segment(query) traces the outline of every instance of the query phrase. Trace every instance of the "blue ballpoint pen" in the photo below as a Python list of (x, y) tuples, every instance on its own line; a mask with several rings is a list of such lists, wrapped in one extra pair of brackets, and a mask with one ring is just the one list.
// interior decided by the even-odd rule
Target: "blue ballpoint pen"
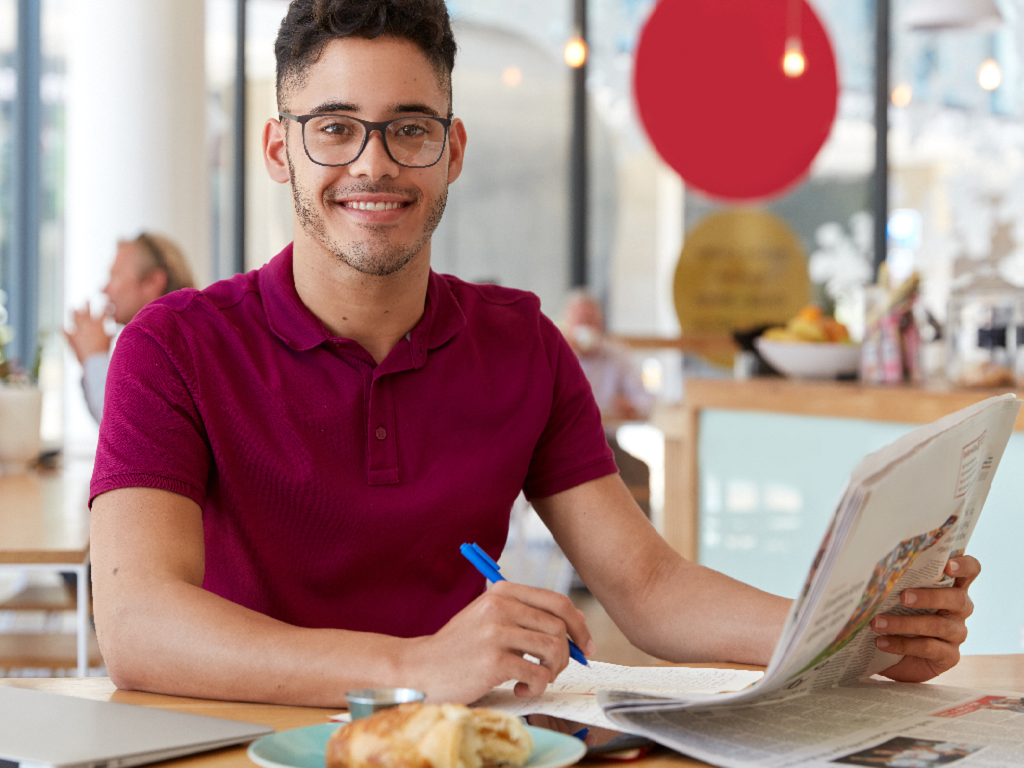
[[(506, 580), (500, 573), (500, 566), (483, 550), (475, 543), (471, 544), (463, 543), (460, 547), (460, 551), (467, 560), (486, 578), (493, 583)], [(570, 657), (585, 666), (589, 666), (586, 657), (572, 640), (568, 638)]]

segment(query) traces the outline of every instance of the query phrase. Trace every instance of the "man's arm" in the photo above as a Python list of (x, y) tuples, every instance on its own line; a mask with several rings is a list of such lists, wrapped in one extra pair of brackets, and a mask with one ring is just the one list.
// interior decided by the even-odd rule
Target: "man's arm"
[(669, 661), (727, 661), (766, 665), (782, 630), (791, 601), (758, 590), (710, 569), (685, 560), (669, 546), (640, 511), (618, 475), (609, 475), (547, 498), (531, 502), (587, 586), (632, 644), (650, 654)]
[[(767, 664), (782, 631), (792, 601), (769, 594), (683, 559), (658, 535), (631, 498), (618, 475), (610, 475), (545, 499), (534, 500), (533, 504), (580, 575), (630, 641), (643, 651), (670, 661), (726, 661)], [(974, 557), (951, 559), (945, 570), (957, 579), (952, 589), (907, 589), (901, 598), (905, 604), (937, 610), (936, 615), (875, 617), (871, 627), (888, 635), (878, 638), (878, 646), (891, 653), (908, 654), (902, 661), (883, 673), (901, 681), (925, 681), (958, 663), (960, 645), (966, 637), (965, 620), (973, 610), (966, 590), (981, 569)]]
[[(127, 488), (103, 493), (93, 501), (91, 535), (95, 613), (99, 642), (110, 676), (118, 687), (205, 698), (342, 707), (345, 691), (370, 686), (415, 687), (436, 701), (471, 701), (508, 679), (520, 680), (517, 693), (536, 695), (568, 664), (567, 631), (584, 650), (593, 645), (581, 615), (562, 595), (503, 582), (477, 599), (433, 636), (409, 639), (340, 630), (297, 628), (231, 602), (202, 589), (205, 551), (201, 508), (193, 501), (173, 493), (149, 488)], [(545, 661), (541, 666), (522, 659), (525, 652)]]

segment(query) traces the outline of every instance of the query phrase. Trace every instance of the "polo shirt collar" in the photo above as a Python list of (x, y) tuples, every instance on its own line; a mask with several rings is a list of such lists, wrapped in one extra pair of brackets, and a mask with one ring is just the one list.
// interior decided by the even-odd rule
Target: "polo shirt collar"
[[(334, 339), (320, 321), (300, 299), (295, 288), (293, 272), (293, 245), (289, 244), (259, 272), (259, 286), (269, 326), (274, 333), (291, 348), (298, 351), (307, 351), (326, 341)], [(407, 336), (408, 352), (406, 356), (399, 352), (400, 343), (381, 365), (398, 370), (409, 367), (420, 368), (425, 364), (428, 352), (445, 344), (466, 325), (466, 317), (447, 280), (431, 270), (429, 277), (426, 305), (422, 318)]]
[(408, 336), (412, 368), (420, 368), (425, 364), (427, 352), (443, 345), (456, 335), (467, 323), (466, 316), (454, 295), (447, 280), (431, 270), (429, 278), (426, 304), (423, 316)]
[(259, 272), (259, 286), (269, 326), (278, 337), (291, 348), (298, 351), (306, 351), (331, 338), (321, 322), (301, 301), (295, 288), (293, 273), (293, 246), (291, 242)]

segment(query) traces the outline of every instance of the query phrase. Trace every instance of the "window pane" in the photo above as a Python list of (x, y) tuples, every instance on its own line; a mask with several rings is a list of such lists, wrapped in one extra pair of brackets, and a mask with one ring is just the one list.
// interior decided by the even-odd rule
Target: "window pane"
[(39, 301), (39, 323), (42, 357), (40, 361), (40, 385), (43, 390), (44, 401), (42, 435), (44, 442), (59, 444), (62, 438), (63, 402), (61, 389), (63, 378), (63, 287), (65, 143), (65, 75), (66, 69), (65, 24), (67, 0), (43, 0), (41, 21), (40, 116), (40, 164)]
[(6, 286), (8, 277), (5, 273), (10, 256), (13, 221), (13, 174), (14, 106), (17, 87), (15, 65), (17, 17), (15, 0), (0, 0), (0, 286)]

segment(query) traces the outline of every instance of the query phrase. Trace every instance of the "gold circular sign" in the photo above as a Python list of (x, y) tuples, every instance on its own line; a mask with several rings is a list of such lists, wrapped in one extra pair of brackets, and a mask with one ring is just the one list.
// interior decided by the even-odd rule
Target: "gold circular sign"
[(783, 221), (770, 213), (754, 210), (729, 210), (708, 215), (686, 237), (674, 278), (674, 301), (682, 332), (731, 332), (769, 325), (782, 325), (809, 302), (811, 290), (806, 255), (798, 235)]

